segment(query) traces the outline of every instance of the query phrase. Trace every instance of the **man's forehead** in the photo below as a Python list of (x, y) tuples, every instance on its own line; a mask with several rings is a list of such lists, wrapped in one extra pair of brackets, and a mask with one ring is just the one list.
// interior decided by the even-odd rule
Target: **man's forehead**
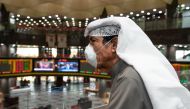
[(102, 36), (89, 36), (86, 38), (91, 39), (102, 39), (104, 37)]

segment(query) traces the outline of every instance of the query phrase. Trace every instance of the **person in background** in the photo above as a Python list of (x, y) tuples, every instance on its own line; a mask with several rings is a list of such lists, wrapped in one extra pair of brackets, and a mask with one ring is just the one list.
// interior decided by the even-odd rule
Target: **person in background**
[(2, 92), (0, 92), (0, 109), (3, 109), (4, 107), (3, 103), (4, 101), (4, 96)]
[(90, 42), (86, 48), (85, 53), (87, 61), (101, 72), (108, 72), (112, 78), (112, 82), (110, 98), (108, 108), (111, 109), (190, 109), (190, 94), (188, 90), (183, 86), (182, 86), (174, 69), (169, 62), (152, 43), (146, 34), (130, 19), (126, 17), (111, 17), (97, 20), (90, 23), (87, 27), (84, 35), (88, 38)]

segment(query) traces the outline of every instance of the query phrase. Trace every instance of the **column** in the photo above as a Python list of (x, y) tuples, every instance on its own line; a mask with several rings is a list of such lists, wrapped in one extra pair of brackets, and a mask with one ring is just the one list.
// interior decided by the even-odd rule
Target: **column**
[(60, 86), (64, 85), (63, 82), (63, 76), (57, 76), (55, 82), (56, 87), (60, 87)]
[(102, 79), (97, 79), (97, 81), (99, 84), (99, 97), (103, 98), (107, 88), (106, 84), (106, 80)]
[(176, 61), (176, 56), (175, 53), (176, 55), (176, 50), (175, 46), (167, 45), (167, 55), (166, 56), (169, 61)]

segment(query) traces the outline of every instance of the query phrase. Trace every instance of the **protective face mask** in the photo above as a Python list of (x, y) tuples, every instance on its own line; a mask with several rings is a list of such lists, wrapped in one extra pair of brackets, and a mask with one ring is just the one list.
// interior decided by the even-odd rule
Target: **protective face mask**
[(85, 57), (88, 63), (92, 65), (92, 66), (96, 68), (97, 66), (96, 54), (95, 54), (94, 50), (90, 44), (87, 46), (86, 45), (85, 52)]
[[(85, 52), (85, 57), (88, 63), (92, 65), (92, 66), (96, 68), (97, 67), (97, 63), (96, 54), (93, 48), (89, 43), (87, 47), (86, 45)], [(112, 39), (109, 41), (98, 50), (97, 53), (105, 46), (110, 43)]]

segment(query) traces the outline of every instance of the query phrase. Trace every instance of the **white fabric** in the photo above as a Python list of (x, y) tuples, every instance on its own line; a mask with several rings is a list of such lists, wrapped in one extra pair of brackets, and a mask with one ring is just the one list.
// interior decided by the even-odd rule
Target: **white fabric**
[(138, 71), (144, 82), (152, 103), (154, 109), (190, 109), (190, 92), (183, 86), (182, 86), (174, 69), (170, 63), (168, 61), (152, 43), (146, 34), (130, 19), (126, 17), (111, 17), (109, 18), (101, 19), (90, 23), (85, 31), (85, 36), (88, 36), (89, 31), (107, 24), (119, 24), (121, 27), (121, 29), (118, 36), (118, 44), (117, 49), (116, 51), (118, 56), (129, 64), (134, 66), (134, 68)]

